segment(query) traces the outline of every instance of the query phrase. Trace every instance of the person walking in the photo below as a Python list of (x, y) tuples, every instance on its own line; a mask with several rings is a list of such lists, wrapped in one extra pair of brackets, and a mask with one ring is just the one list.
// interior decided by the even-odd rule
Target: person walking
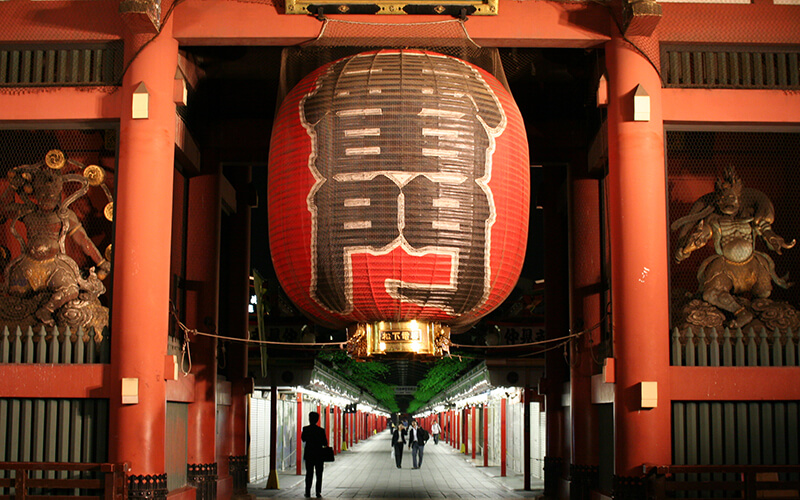
[(322, 453), (322, 448), (328, 446), (326, 431), (317, 425), (320, 417), (317, 412), (309, 412), (309, 425), (303, 427), (301, 435), (301, 439), (305, 444), (304, 452), (303, 454), (306, 466), (305, 491), (305, 497), (309, 498), (310, 496), (314, 473), (316, 470), (316, 494), (317, 498), (321, 498), (323, 471), (324, 463)]
[(401, 468), (403, 451), (406, 441), (407, 432), (403, 424), (401, 422), (395, 429), (392, 435), (392, 439), (391, 443), (394, 451), (394, 456), (397, 469)]
[(430, 434), (432, 435), (434, 442), (435, 445), (438, 445), (439, 434), (441, 433), (441, 428), (438, 422), (438, 420), (435, 420), (432, 425)]
[(419, 469), (422, 465), (424, 450), (424, 446), (427, 441), (429, 436), (427, 432), (419, 426), (417, 421), (413, 421), (409, 433), (409, 446), (412, 451), (412, 463), (414, 469)]

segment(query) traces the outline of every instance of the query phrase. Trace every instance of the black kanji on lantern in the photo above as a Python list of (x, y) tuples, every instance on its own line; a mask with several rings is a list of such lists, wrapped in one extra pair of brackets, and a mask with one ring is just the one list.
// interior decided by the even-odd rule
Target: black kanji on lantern
[(385, 281), (386, 292), (397, 300), (439, 308), (451, 314), (460, 314), (484, 303), (489, 292), (490, 268), (489, 264), (490, 230), (496, 216), (493, 195), (489, 187), (495, 140), (506, 127), (506, 117), (499, 100), (475, 68), (459, 60), (438, 54), (393, 51), (361, 54), (334, 63), (319, 78), (314, 89), (300, 101), (300, 118), (313, 143), (309, 165), (316, 180), (307, 201), (312, 214), (312, 297), (328, 310), (347, 315), (353, 308), (352, 255), (361, 253), (386, 254), (399, 248), (411, 255), (449, 255), (452, 268), (448, 283), (415, 283), (392, 278)]

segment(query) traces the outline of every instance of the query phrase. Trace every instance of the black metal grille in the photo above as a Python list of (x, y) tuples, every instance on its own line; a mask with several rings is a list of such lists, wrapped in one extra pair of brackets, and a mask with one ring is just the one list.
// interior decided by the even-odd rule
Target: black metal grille
[(33, 86), (85, 86), (118, 85), (122, 75), (123, 44), (120, 40), (115, 42), (66, 44), (52, 45), (47, 44), (25, 45), (12, 45), (0, 46), (0, 87)]
[(709, 45), (661, 45), (661, 68), (665, 87), (696, 88), (788, 89), (800, 89), (800, 47), (752, 47)]

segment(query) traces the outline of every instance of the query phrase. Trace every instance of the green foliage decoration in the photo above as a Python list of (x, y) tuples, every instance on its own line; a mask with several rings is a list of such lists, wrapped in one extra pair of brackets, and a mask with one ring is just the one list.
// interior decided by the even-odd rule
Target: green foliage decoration
[(327, 350), (319, 353), (317, 357), (323, 361), (327, 361), (331, 368), (346, 380), (372, 394), (378, 402), (390, 412), (398, 412), (399, 408), (395, 396), (394, 386), (387, 384), (384, 380), (389, 373), (389, 367), (377, 361), (356, 361), (351, 358), (343, 350)]
[(446, 389), (466, 370), (473, 364), (473, 360), (468, 358), (463, 358), (459, 356), (451, 356), (438, 359), (428, 371), (424, 379), (420, 381), (414, 394), (414, 399), (409, 403), (408, 412), (412, 413), (422, 407), (436, 395)]

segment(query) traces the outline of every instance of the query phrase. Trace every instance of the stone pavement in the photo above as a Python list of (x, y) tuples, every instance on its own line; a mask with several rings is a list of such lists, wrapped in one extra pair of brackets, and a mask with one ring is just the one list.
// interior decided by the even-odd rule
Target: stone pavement
[[(408, 499), (415, 498), (460, 499), (495, 498), (538, 498), (542, 496), (543, 481), (532, 479), (532, 491), (523, 491), (523, 476), (511, 474), (504, 478), (500, 476), (500, 467), (485, 467), (473, 465), (466, 457), (442, 441), (436, 446), (431, 438), (425, 446), (423, 466), (419, 469), (413, 469), (411, 451), (406, 449), (403, 455), (403, 469), (397, 469), (391, 455), (390, 436), (387, 430), (367, 439), (336, 456), (336, 461), (325, 465), (322, 493), (323, 498), (347, 498), (351, 499), (376, 498)], [(265, 490), (264, 482), (249, 485), (249, 493), (259, 498), (302, 498), (304, 493), (304, 475), (299, 476), (292, 473), (280, 473), (278, 490)]]

